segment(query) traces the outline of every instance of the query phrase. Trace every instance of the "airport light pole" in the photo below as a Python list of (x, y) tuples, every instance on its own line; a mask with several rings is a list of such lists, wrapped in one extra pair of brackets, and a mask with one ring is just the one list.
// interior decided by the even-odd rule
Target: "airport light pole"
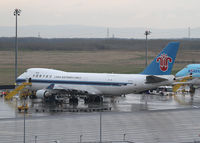
[(84, 135), (80, 135), (80, 143), (82, 143), (82, 136)]
[(148, 64), (148, 44), (147, 43), (148, 39), (148, 35), (152, 34), (151, 33), (151, 31), (146, 30), (144, 34), (146, 37), (145, 45), (146, 49), (146, 60), (145, 64), (146, 68)]
[(35, 136), (35, 143), (37, 143), (37, 136)]
[(100, 143), (102, 143), (102, 112), (100, 108)]
[(102, 143), (102, 108), (103, 104), (101, 103), (104, 101), (100, 101), (100, 143)]
[(17, 78), (18, 69), (17, 65), (18, 63), (17, 59), (18, 53), (18, 45), (17, 32), (17, 17), (20, 16), (21, 10), (16, 8), (14, 11), (14, 15), (16, 18), (16, 30), (15, 43), (15, 82)]
[(26, 100), (24, 96), (24, 143), (25, 143), (25, 100)]
[(123, 137), (123, 141), (125, 141), (125, 138), (126, 134), (124, 132)]

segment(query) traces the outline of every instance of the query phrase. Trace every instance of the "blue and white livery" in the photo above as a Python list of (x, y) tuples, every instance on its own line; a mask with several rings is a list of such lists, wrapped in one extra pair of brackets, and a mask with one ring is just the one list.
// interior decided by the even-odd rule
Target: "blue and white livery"
[(176, 73), (176, 77), (181, 77), (185, 76), (192, 75), (192, 77), (200, 77), (200, 64), (190, 64), (188, 65), (184, 68), (178, 72)]
[(183, 84), (187, 84), (191, 86), (192, 86), (194, 85), (199, 87), (200, 85), (200, 64), (190, 64), (188, 65), (184, 68), (178, 72), (177, 71), (176, 76), (177, 78), (181, 77), (185, 77), (190, 76), (192, 77), (192, 79), (188, 81), (183, 83)]
[(58, 70), (42, 68), (31, 68), (18, 77), (16, 81), (18, 85), (19, 84), (28, 81), (32, 83), (31, 89), (37, 91), (36, 95), (39, 97), (46, 97), (51, 95), (51, 93), (57, 93), (61, 92), (70, 95), (76, 96), (83, 95), (90, 96), (94, 95), (103, 96), (117, 96), (125, 94), (136, 93), (142, 92), (151, 89), (153, 89), (159, 86), (166, 85), (171, 85), (174, 81), (174, 76), (170, 75), (176, 56), (179, 46), (179, 42), (172, 42), (167, 45), (163, 50), (152, 62), (142, 73), (138, 74), (123, 74), (101, 73), (90, 73), (70, 72), (66, 72)]

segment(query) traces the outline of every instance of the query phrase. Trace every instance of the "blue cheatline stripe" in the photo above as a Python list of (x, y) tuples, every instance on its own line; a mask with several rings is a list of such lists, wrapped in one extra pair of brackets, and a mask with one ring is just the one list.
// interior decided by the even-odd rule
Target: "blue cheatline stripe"
[[(87, 81), (75, 81), (59, 80), (48, 80), (36, 79), (32, 79), (31, 82), (34, 83), (53, 83), (57, 84), (55, 83), (60, 84), (72, 84), (87, 85), (93, 85), (108, 86), (125, 86), (129, 84), (133, 84), (132, 83), (128, 83), (114, 82), (103, 82)], [(24, 79), (17, 79), (16, 82), (19, 83), (26, 82), (26, 80)]]

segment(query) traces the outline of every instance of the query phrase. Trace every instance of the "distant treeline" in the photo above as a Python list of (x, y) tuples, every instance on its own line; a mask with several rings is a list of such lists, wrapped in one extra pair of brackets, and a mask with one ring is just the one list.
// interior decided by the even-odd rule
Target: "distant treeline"
[[(29, 37), (31, 38), (19, 38), (18, 41), (18, 46), (19, 50), (62, 50), (77, 51), (98, 50), (144, 50), (145, 48), (145, 40), (143, 39), (127, 39), (107, 38), (109, 39), (104, 38), (90, 39), (91, 38), (85, 39), (86, 38), (81, 39), (75, 38), (58, 38), (51, 39), (39, 38), (35, 38)], [(153, 50), (162, 49), (168, 42), (173, 41), (180, 41), (182, 50), (183, 49), (198, 50), (200, 49), (200, 39), (152, 39), (148, 40), (148, 46), (150, 50)], [(1, 38), (0, 39), (0, 50), (14, 50), (15, 42), (15, 38), (7, 38), (3, 37)]]

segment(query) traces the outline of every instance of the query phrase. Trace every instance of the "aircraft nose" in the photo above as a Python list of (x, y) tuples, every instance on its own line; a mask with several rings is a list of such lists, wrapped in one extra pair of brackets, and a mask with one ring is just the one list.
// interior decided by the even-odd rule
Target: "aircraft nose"
[(20, 79), (18, 76), (16, 80), (15, 79), (15, 84), (19, 84), (17, 83), (21, 80)]
[(23, 74), (22, 74), (18, 76), (15, 82), (17, 83), (15, 84), (19, 84), (19, 83), (24, 81), (24, 77)]

